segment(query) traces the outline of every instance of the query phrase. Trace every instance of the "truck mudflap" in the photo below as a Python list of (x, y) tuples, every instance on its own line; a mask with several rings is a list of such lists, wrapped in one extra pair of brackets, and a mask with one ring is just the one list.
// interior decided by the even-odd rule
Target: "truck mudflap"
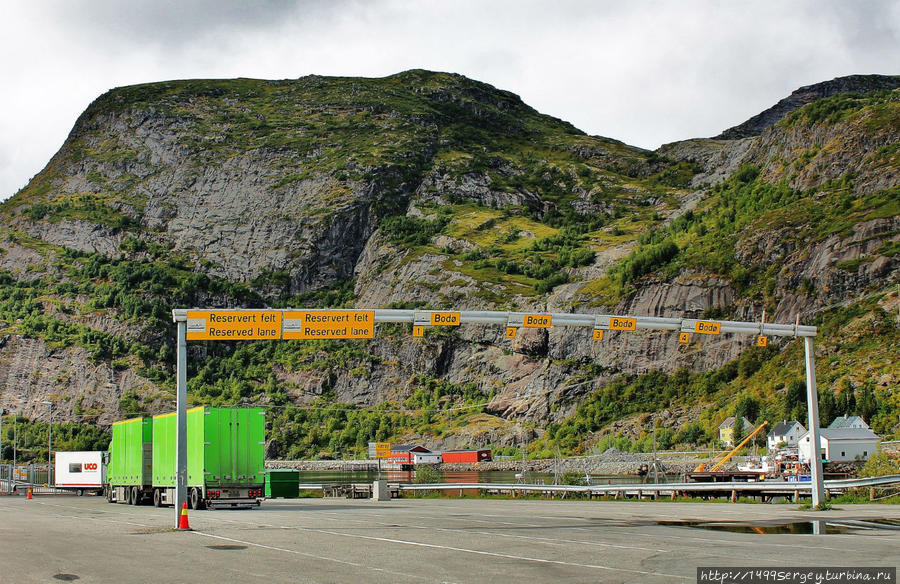
[(207, 507), (212, 508), (245, 508), (260, 507), (260, 500), (255, 498), (216, 498), (214, 499), (207, 499), (206, 502)]

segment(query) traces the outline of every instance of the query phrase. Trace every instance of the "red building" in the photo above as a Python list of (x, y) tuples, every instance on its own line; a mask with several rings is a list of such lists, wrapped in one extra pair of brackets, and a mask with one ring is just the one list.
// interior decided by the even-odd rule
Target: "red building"
[(483, 449), (481, 450), (464, 450), (446, 451), (442, 453), (442, 463), (470, 463), (492, 461), (491, 449)]
[(414, 453), (430, 453), (431, 451), (423, 446), (415, 445), (392, 445), (391, 450), (391, 455), (388, 462), (404, 465), (410, 465), (414, 464)]

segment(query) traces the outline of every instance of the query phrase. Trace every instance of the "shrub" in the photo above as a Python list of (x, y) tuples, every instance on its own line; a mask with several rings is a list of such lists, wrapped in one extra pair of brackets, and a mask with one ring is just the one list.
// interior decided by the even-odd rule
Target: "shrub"
[(417, 466), (415, 473), (415, 482), (419, 484), (428, 484), (441, 482), (442, 477), (439, 471), (434, 467), (429, 465)]

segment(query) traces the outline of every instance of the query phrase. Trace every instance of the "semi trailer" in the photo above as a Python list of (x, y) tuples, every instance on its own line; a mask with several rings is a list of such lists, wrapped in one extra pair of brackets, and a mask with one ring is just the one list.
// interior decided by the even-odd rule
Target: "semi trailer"
[(100, 451), (58, 451), (53, 453), (55, 461), (54, 470), (54, 486), (58, 489), (73, 491), (80, 496), (86, 492), (98, 494), (103, 494), (106, 482), (106, 471), (107, 467), (104, 463), (104, 453)]
[[(265, 412), (263, 408), (198, 407), (187, 410), (187, 501), (194, 510), (209, 507), (237, 507), (258, 506), (265, 493)], [(140, 418), (114, 423), (109, 455), (107, 500), (136, 505), (151, 501), (156, 506), (176, 504), (176, 413), (169, 413), (148, 418)]]
[(140, 417), (113, 423), (112, 437), (109, 449), (107, 472), (107, 484), (105, 490), (107, 501), (138, 505), (152, 494), (152, 418)]
[[(264, 498), (265, 478), (265, 412), (263, 408), (198, 407), (187, 411), (187, 500), (191, 508), (259, 506), (259, 499)], [(153, 496), (154, 505), (174, 504), (176, 481), (175, 465), (176, 441), (176, 413), (171, 413), (153, 417)]]

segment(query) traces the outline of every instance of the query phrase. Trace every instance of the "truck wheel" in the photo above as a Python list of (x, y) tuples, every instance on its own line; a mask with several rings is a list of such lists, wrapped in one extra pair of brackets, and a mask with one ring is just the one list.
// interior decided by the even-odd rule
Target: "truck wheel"
[(160, 507), (162, 506), (162, 502), (161, 489), (154, 489), (153, 494), (153, 503), (155, 507)]
[(84, 494), (84, 489), (78, 489), (77, 492), (77, 496), (83, 496)]
[(198, 488), (192, 488), (190, 492), (190, 505), (193, 510), (201, 510), (205, 508), (204, 502), (201, 496), (201, 490)]
[(131, 499), (130, 501), (131, 505), (135, 506), (139, 505), (140, 500), (139, 489), (138, 487), (132, 487), (131, 492)]
[(111, 486), (107, 486), (106, 488), (105, 486), (105, 491), (106, 499), (108, 503), (113, 503), (113, 490)]

